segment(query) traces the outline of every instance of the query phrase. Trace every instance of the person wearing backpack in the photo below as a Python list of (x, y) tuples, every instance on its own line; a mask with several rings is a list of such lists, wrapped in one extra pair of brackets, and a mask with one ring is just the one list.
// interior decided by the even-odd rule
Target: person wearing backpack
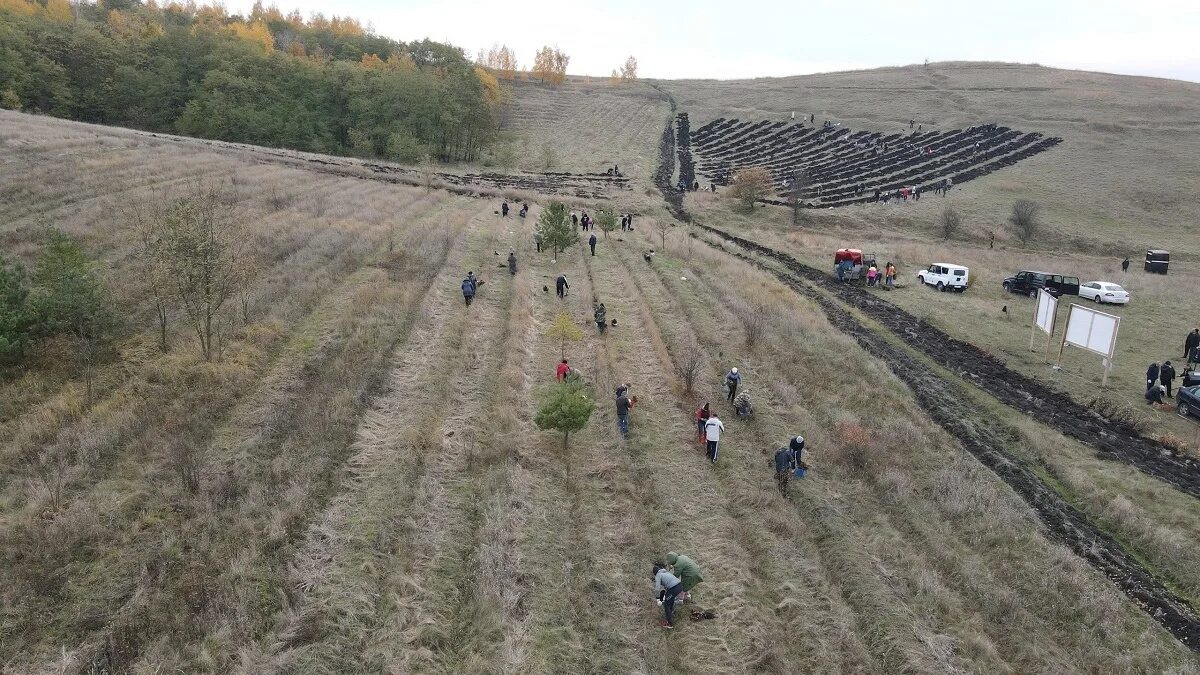
[(472, 278), (468, 277), (462, 281), (461, 288), (464, 298), (466, 306), (469, 307), (471, 304), (476, 292), (476, 283)]

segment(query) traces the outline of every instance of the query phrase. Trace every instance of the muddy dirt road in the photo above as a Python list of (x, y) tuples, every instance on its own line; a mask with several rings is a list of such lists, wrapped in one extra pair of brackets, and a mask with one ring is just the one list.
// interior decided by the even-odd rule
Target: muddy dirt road
[(1126, 422), (1109, 418), (1043, 383), (1010, 369), (998, 359), (971, 344), (954, 338), (863, 288), (838, 282), (832, 275), (803, 264), (786, 254), (712, 227), (699, 225), (704, 229), (759, 255), (770, 259), (848, 305), (858, 309), (925, 354), (938, 360), (960, 376), (1004, 403), (1036, 420), (1095, 448), (1101, 457), (1124, 462), (1195, 497), (1200, 497), (1200, 465), (1190, 457), (1178, 456), (1173, 448), (1142, 435)]

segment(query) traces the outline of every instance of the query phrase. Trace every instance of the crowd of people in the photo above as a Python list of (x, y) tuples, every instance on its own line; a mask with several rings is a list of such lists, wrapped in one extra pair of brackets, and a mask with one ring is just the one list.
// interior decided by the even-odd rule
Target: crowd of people
[[(688, 556), (670, 552), (665, 559), (654, 563), (652, 576), (654, 596), (663, 611), (662, 628), (674, 628), (677, 605), (688, 600), (695, 586), (704, 580), (698, 564)], [(797, 434), (775, 452), (770, 464), (774, 467), (777, 487), (786, 496), (789, 481), (795, 476), (803, 476), (808, 467), (803, 458), (805, 438)], [(727, 427), (709, 402), (695, 411), (696, 441), (703, 447), (705, 458), (713, 465), (718, 461), (722, 435)], [(743, 375), (736, 366), (726, 372), (722, 382), (726, 398), (738, 418), (750, 418), (754, 411), (750, 396), (743, 385)], [(618, 435), (627, 440), (631, 432), (631, 415), (639, 403), (630, 383), (624, 382), (617, 386), (613, 394), (613, 405)], [(484, 282), (472, 269), (462, 281), (461, 287), (465, 303), (469, 308)], [(616, 325), (616, 319), (609, 319), (607, 306), (602, 302), (593, 304), (593, 317), (599, 334), (602, 338), (610, 325)], [(554, 376), (557, 382), (580, 380), (582, 375), (571, 366), (568, 358), (564, 357), (555, 365)], [(570, 287), (566, 274), (558, 274), (555, 280), (555, 293), (558, 300), (567, 299)], [(572, 221), (586, 231), (593, 228), (593, 221), (587, 213), (571, 214)], [(518, 271), (516, 250), (510, 248), (507, 258), (509, 273), (515, 275)], [(621, 218), (622, 230), (632, 229), (633, 214), (626, 214)], [(592, 232), (587, 239), (591, 256), (596, 254), (597, 236)], [(695, 618), (712, 618), (712, 612), (697, 610), (692, 613)], [(510, 206), (504, 201), (499, 212), (503, 218), (509, 213)], [(540, 253), (542, 242), (535, 236), (535, 244)], [(652, 261), (652, 253), (645, 256)]]
[(1183, 387), (1200, 384), (1200, 375), (1194, 367), (1200, 362), (1200, 327), (1187, 334), (1183, 348), (1184, 370), (1180, 376), (1171, 360), (1166, 360), (1161, 364), (1154, 362), (1149, 365), (1146, 372), (1146, 384), (1145, 399), (1148, 404), (1166, 405), (1166, 399), (1174, 399), (1175, 380), (1181, 376)]

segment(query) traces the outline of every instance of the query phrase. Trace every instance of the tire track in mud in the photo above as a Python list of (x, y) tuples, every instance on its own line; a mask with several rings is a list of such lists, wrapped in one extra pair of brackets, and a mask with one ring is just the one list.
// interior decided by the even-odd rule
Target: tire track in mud
[[(929, 367), (904, 349), (897, 349), (883, 337), (860, 322), (840, 303), (806, 282), (815, 270), (799, 264), (786, 255), (707, 226), (695, 225), (785, 264), (796, 275), (781, 271), (751, 255), (729, 251), (709, 242), (711, 246), (735, 255), (776, 276), (781, 282), (818, 304), (832, 325), (851, 337), (867, 352), (885, 363), (912, 391), (915, 399), (928, 415), (1023, 498), (1045, 526), (1045, 537), (1065, 546), (1105, 575), (1144, 611), (1193, 651), (1200, 651), (1200, 616), (1186, 600), (1167, 588), (1114, 538), (1091, 522), (1085, 514), (1070, 504), (1040, 477), (1035, 470), (1006, 451), (1006, 445), (1020, 442), (1017, 433), (1001, 422), (993, 420), (982, 406), (961, 395)], [(931, 355), (952, 367), (947, 352)]]
[(1200, 498), (1200, 466), (1192, 458), (1175, 456), (1173, 448), (1142, 435), (1127, 422), (1112, 419), (1086, 407), (1066, 394), (1013, 370), (974, 345), (954, 338), (892, 304), (854, 286), (837, 282), (828, 274), (803, 264), (786, 254), (710, 226), (694, 223), (698, 227), (781, 264), (789, 271), (848, 305), (857, 309), (893, 332), (908, 344), (940, 362), (976, 386), (1012, 408), (1074, 439), (1093, 447), (1101, 457), (1124, 462), (1194, 497)]

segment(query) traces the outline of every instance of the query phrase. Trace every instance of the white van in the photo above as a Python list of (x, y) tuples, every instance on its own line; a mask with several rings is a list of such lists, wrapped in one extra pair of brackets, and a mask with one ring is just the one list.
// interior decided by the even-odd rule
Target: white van
[(934, 286), (940, 291), (952, 290), (962, 292), (968, 287), (969, 277), (969, 271), (967, 267), (945, 263), (935, 263), (918, 272), (917, 276), (925, 284)]

